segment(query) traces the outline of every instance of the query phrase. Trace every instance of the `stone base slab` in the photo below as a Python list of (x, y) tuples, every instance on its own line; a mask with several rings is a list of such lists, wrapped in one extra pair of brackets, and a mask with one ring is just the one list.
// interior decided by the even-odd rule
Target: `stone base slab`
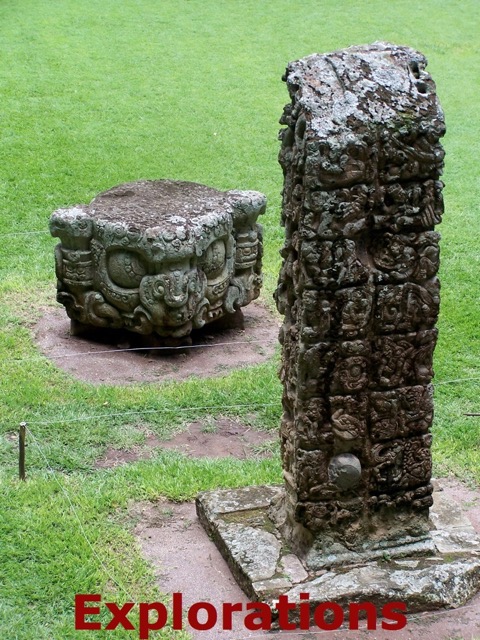
[(226, 560), (235, 578), (250, 599), (267, 603), (273, 608), (278, 597), (284, 593), (292, 603), (300, 603), (300, 593), (308, 593), (311, 607), (324, 602), (334, 602), (344, 607), (353, 602), (371, 602), (380, 607), (388, 602), (399, 601), (406, 603), (408, 613), (461, 606), (480, 590), (480, 540), (458, 505), (449, 501), (438, 491), (434, 492), (435, 503), (431, 510), (431, 540), (434, 551), (430, 555), (406, 554), (385, 553), (382, 559), (358, 558), (356, 562), (347, 565), (314, 571), (308, 570), (304, 562), (291, 551), (268, 514), (271, 503), (279, 498), (283, 490), (281, 486), (262, 486), (206, 492), (199, 495), (196, 502), (198, 517)]

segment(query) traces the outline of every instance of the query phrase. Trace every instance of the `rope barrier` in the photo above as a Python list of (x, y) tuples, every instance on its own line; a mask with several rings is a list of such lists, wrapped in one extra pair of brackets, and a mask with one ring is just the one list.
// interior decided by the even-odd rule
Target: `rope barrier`
[[(167, 347), (162, 346), (156, 347), (141, 347), (104, 349), (96, 351), (78, 352), (70, 354), (45, 354), (32, 357), (21, 358), (11, 358), (3, 359), (1, 363), (19, 363), (39, 361), (46, 359), (53, 359), (57, 360), (66, 358), (90, 356), (130, 352), (143, 352), (160, 351), (172, 351), (176, 350), (181, 351), (192, 349), (222, 347), (220, 346), (235, 347), (236, 345), (261, 344), (265, 346), (278, 345), (278, 341), (267, 342), (262, 340), (251, 340), (247, 341), (242, 341), (223, 343), (188, 345), (183, 346)], [(433, 382), (434, 387), (442, 385), (474, 381), (480, 381), (480, 376), (469, 377)]]
[(119, 348), (103, 349), (91, 351), (62, 354), (57, 354), (40, 355), (32, 357), (22, 358), (12, 358), (3, 360), (3, 362), (26, 362), (43, 360), (44, 358), (59, 359), (77, 357), (91, 356), (109, 354), (130, 352), (171, 351), (182, 351), (192, 349), (222, 347), (234, 347), (238, 345), (262, 344), (268, 346), (278, 344), (276, 341), (267, 342), (263, 340), (248, 340), (244, 341), (238, 341), (208, 344), (210, 343), (178, 346), (150, 346)]
[(44, 461), (49, 471), (65, 497), (78, 523), (82, 535), (90, 549), (93, 555), (97, 560), (108, 578), (122, 591), (130, 598), (130, 601), (134, 602), (134, 599), (124, 585), (115, 578), (102, 559), (97, 552), (86, 533), (83, 523), (71, 499), (69, 494), (63, 485), (59, 480), (55, 471), (50, 464), (39, 443), (36, 437), (28, 426), (26, 426), (26, 430), (31, 438)]
[[(11, 358), (2, 360), (2, 363), (11, 362), (19, 363), (35, 361), (40, 361), (44, 359), (57, 359), (100, 355), (131, 352), (172, 351), (176, 350), (181, 351), (204, 348), (227, 347), (235, 347), (236, 345), (261, 344), (268, 346), (279, 344), (277, 340), (272, 341), (256, 340), (247, 340), (245, 341), (239, 341), (216, 343), (211, 344), (207, 343), (203, 344), (176, 346), (171, 347), (163, 346), (152, 346), (103, 349), (93, 351), (69, 353), (70, 354), (45, 354), (32, 357), (21, 358)], [(471, 376), (473, 377), (460, 378), (433, 382), (434, 387), (442, 385), (473, 381), (480, 381), (480, 376)]]
[(475, 381), (480, 380), (480, 377), (470, 377), (468, 378), (463, 378), (444, 381), (435, 382), (434, 385), (435, 386), (446, 384), (450, 384), (460, 382), (471, 381)]
[(177, 407), (157, 409), (148, 409), (133, 411), (100, 414), (80, 417), (67, 417), (60, 419), (45, 421), (28, 420), (28, 424), (42, 425), (59, 424), (70, 422), (79, 422), (117, 417), (122, 417), (126, 416), (165, 413), (186, 412), (193, 412), (219, 410), (223, 411), (228, 409), (249, 408), (253, 409), (272, 406), (280, 406), (280, 402), (275, 403), (268, 403), (224, 405), (197, 406), (195, 407)]
[(24, 231), (22, 232), (14, 232), (0, 233), (0, 237), (18, 236), (27, 235), (35, 235), (46, 234), (50, 234), (50, 232), (48, 231)]

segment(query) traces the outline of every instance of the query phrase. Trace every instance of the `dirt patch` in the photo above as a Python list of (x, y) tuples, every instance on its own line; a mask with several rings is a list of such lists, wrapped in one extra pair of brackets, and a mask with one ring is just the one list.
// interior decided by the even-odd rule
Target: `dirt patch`
[[(215, 628), (207, 632), (194, 632), (185, 624), (186, 629), (198, 640), (221, 640), (274, 637), (295, 640), (413, 640), (477, 640), (480, 636), (480, 594), (461, 609), (409, 615), (407, 626), (401, 631), (390, 631), (379, 629), (372, 631), (362, 629), (355, 631), (344, 630), (328, 632), (280, 632), (272, 633), (247, 631), (242, 624), (248, 599), (235, 582), (225, 561), (198, 521), (193, 503), (177, 504), (162, 500), (156, 503), (142, 502), (131, 507), (130, 516), (136, 524), (134, 531), (139, 540), (144, 556), (153, 565), (160, 589), (167, 594), (182, 593), (184, 611), (195, 602), (210, 601), (220, 613), (224, 602), (243, 603), (243, 613), (234, 613), (233, 618), (233, 631), (226, 631)], [(458, 503), (480, 535), (480, 492), (469, 489), (454, 479), (442, 479), (440, 485), (444, 492)]]
[(259, 431), (226, 417), (220, 417), (216, 419), (192, 422), (186, 429), (169, 440), (161, 440), (155, 435), (147, 435), (144, 445), (127, 450), (122, 449), (108, 448), (103, 458), (95, 463), (96, 468), (109, 468), (143, 459), (147, 459), (160, 449), (170, 449), (177, 450), (191, 457), (207, 457), (211, 458), (226, 457), (232, 457), (243, 459), (254, 457), (267, 457), (271, 455), (278, 438), (276, 434)]
[(206, 377), (217, 376), (234, 369), (264, 362), (272, 357), (278, 344), (279, 319), (257, 302), (252, 303), (225, 322), (213, 323), (192, 334), (192, 344), (184, 347), (166, 348), (162, 346), (146, 346), (140, 335), (118, 330), (94, 330), (79, 336), (70, 336), (70, 322), (63, 308), (47, 309), (33, 330), (35, 340), (41, 352), (59, 367), (79, 380), (100, 384), (122, 385), (143, 382), (158, 382), (183, 380), (191, 376)]

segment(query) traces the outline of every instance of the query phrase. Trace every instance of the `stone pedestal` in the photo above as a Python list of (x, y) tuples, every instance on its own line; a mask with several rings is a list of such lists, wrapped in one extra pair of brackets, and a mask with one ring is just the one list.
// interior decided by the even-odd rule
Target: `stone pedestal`
[[(382, 43), (313, 56), (289, 64), (285, 77), (291, 100), (282, 117), (280, 162), (284, 175), (282, 218), (286, 236), (276, 301), (284, 320), (280, 336), (282, 347), (283, 414), (280, 432), (284, 483), (283, 489), (259, 488), (199, 497), (199, 514), (250, 596), (268, 600), (284, 593), (297, 598), (302, 591), (339, 603), (360, 599), (407, 601), (410, 610), (459, 605), (480, 588), (478, 541), (442, 552), (443, 525), (434, 534), (428, 512), (432, 502), (430, 430), (433, 418), (432, 358), (437, 336), (436, 323), (439, 307), (439, 235), (434, 229), (443, 211), (441, 176), (444, 152), (439, 142), (445, 131), (443, 115), (423, 55), (409, 48)], [(289, 578), (292, 566), (299, 580)]]
[(256, 218), (265, 212), (266, 200), (264, 195), (253, 191), (233, 191), (223, 192), (195, 183), (161, 180), (157, 181), (141, 181), (120, 185), (99, 195), (88, 205), (58, 210), (50, 217), (51, 234), (62, 241), (55, 249), (58, 299), (64, 306), (72, 322), (72, 330), (76, 333), (87, 327), (124, 329), (145, 335), (154, 335), (169, 339), (184, 339), (193, 330), (236, 311), (258, 297), (261, 285), (262, 232)]
[(197, 499), (197, 512), (200, 520), (226, 560), (235, 578), (250, 599), (265, 602), (273, 608), (280, 595), (285, 595), (297, 608), (290, 612), (289, 621), (298, 621), (298, 606), (303, 600), (299, 594), (308, 594), (311, 612), (321, 603), (334, 602), (347, 611), (350, 603), (367, 602), (374, 603), (379, 613), (386, 602), (405, 602), (407, 613), (462, 606), (480, 590), (480, 541), (472, 526), (456, 504), (444, 498), (442, 492), (435, 492), (429, 527), (428, 544), (408, 543), (391, 547), (386, 544), (374, 553), (368, 545), (346, 554), (325, 556), (322, 568), (311, 569), (307, 560), (293, 552), (282, 532), (272, 519), (272, 508), (285, 494), (282, 486), (263, 486), (201, 493)]

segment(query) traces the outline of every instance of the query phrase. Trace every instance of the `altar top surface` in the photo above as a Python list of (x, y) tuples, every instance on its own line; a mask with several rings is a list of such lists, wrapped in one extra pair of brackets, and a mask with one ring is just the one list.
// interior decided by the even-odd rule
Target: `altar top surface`
[(145, 229), (159, 224), (176, 226), (201, 222), (206, 222), (205, 216), (212, 217), (212, 221), (217, 218), (218, 214), (231, 209), (234, 198), (227, 192), (222, 192), (207, 186), (191, 182), (167, 180), (142, 180), (116, 186), (96, 196), (87, 208), (87, 212), (93, 219), (111, 222), (121, 221), (130, 223), (140, 228)]

